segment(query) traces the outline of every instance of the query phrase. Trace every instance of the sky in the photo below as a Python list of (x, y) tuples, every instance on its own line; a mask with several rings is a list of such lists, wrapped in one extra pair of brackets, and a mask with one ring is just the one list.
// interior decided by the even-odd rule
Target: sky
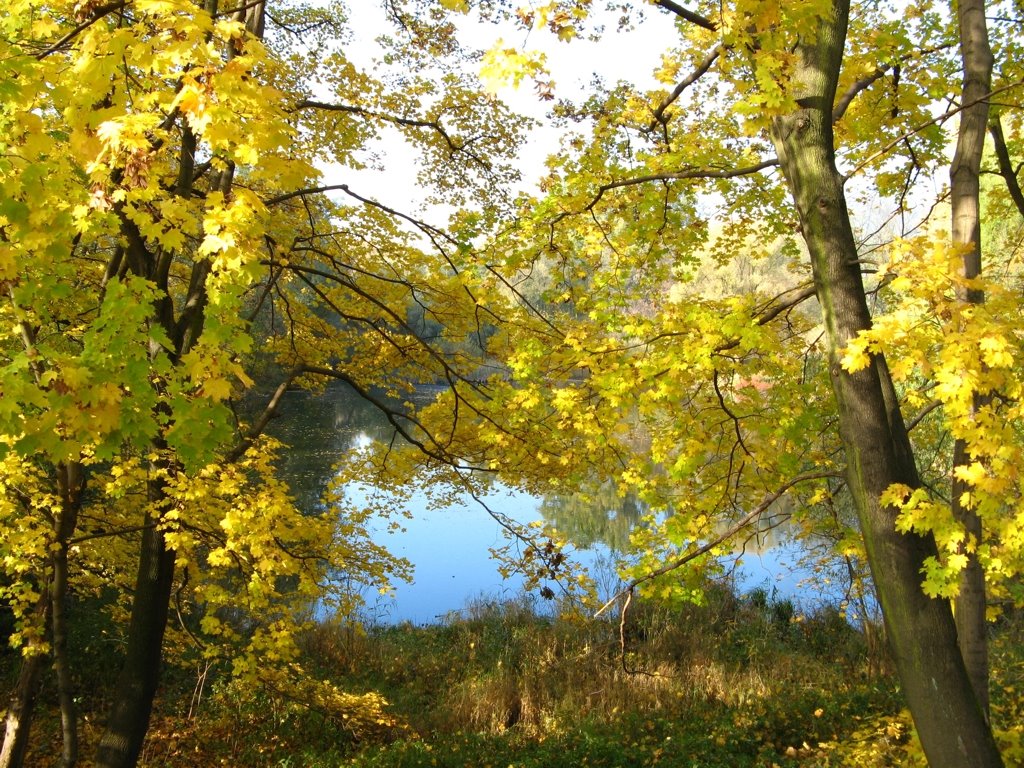
[[(458, 19), (463, 40), (484, 51), (501, 40), (503, 46), (545, 52), (557, 97), (578, 95), (586, 91), (595, 74), (612, 83), (621, 78), (653, 87), (656, 83), (651, 74), (660, 62), (661, 53), (669, 49), (677, 39), (673, 22), (660, 12), (653, 11), (632, 31), (617, 32), (617, 15), (598, 10), (596, 14), (607, 30), (599, 43), (579, 38), (569, 43), (560, 42), (553, 34), (526, 33), (510, 24), (497, 25), (481, 21), (476, 14), (468, 14)], [(415, 153), (392, 134), (385, 134), (377, 149), (387, 155), (386, 171), (355, 171), (335, 166), (325, 168), (328, 184), (348, 183), (361, 193), (407, 211), (417, 209), (424, 199), (407, 170), (415, 161)], [(518, 88), (508, 86), (495, 94), (512, 109), (540, 121), (520, 155), (524, 191), (533, 191), (544, 172), (544, 161), (558, 146), (560, 132), (544, 120), (552, 102), (540, 100), (531, 83), (525, 82)], [(356, 63), (368, 68), (381, 50), (374, 42), (378, 35), (392, 32), (378, 3), (350, 2), (350, 27), (356, 32), (346, 54)], [(430, 211), (435, 223), (448, 218), (445, 210)]]
[[(417, 567), (414, 584), (396, 583), (394, 596), (368, 595), (367, 618), (384, 622), (399, 621), (430, 622), (476, 598), (510, 598), (519, 588), (518, 580), (502, 582), (487, 550), (504, 542), (497, 523), (467, 501), (452, 508), (431, 510), (417, 497), (413, 500), (414, 514), (402, 533), (381, 533), (379, 540), (400, 556), (408, 557)], [(660, 62), (660, 56), (678, 42), (674, 22), (653, 10), (637, 29), (619, 33), (614, 15), (608, 15), (605, 34), (599, 43), (580, 38), (566, 45), (550, 34), (527, 34), (509, 25), (480, 24), (470, 15), (461, 20), (464, 39), (485, 50), (501, 39), (503, 47), (539, 48), (545, 52), (557, 96), (577, 96), (587, 91), (595, 75), (611, 83), (622, 78), (643, 86), (657, 86), (652, 74)], [(355, 171), (338, 167), (325, 168), (328, 184), (349, 183), (355, 191), (411, 213), (423, 202), (408, 170), (415, 163), (415, 155), (394, 133), (386, 135), (377, 150), (387, 155), (387, 171)], [(546, 156), (558, 147), (559, 131), (543, 121), (552, 102), (541, 101), (528, 81), (520, 88), (506, 87), (496, 94), (512, 109), (542, 121), (520, 158), (527, 190), (543, 175)], [(766, 587), (788, 597), (800, 597), (800, 574), (793, 575), (782, 561), (792, 562), (800, 554), (774, 548), (749, 553), (737, 578), (742, 588)], [(351, 2), (351, 27), (356, 34), (346, 53), (356, 63), (369, 69), (380, 50), (373, 42), (378, 35), (390, 32), (378, 3)], [(538, 516), (538, 499), (498, 489), (487, 502), (524, 523)], [(448, 216), (442, 208), (426, 212), (433, 223), (442, 223)]]

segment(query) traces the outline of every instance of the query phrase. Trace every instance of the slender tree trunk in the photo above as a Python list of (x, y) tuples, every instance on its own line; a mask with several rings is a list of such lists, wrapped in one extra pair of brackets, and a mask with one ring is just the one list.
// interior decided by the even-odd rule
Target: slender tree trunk
[(85, 479), (82, 465), (77, 462), (65, 462), (57, 467), (57, 483), (61, 504), (60, 514), (56, 522), (54, 553), (52, 557), (52, 575), (50, 585), (52, 650), (57, 681), (62, 730), (62, 750), (60, 768), (73, 768), (78, 759), (78, 739), (77, 718), (70, 661), (68, 653), (68, 630), (67, 609), (68, 587), (68, 544), (76, 531)]
[[(175, 552), (167, 547), (164, 535), (159, 526), (164, 499), (163, 480), (153, 480), (148, 491), (151, 511), (142, 534), (140, 556), (124, 663), (116, 684), (112, 710), (99, 746), (96, 764), (99, 768), (134, 768), (140, 755), (149, 723), (160, 674), (163, 639), (168, 617), (175, 565)], [(153, 474), (159, 477), (167, 468), (154, 466)]]
[[(39, 642), (35, 642), (27, 655), (23, 655), (17, 683), (8, 703), (3, 744), (0, 748), (0, 768), (22, 768), (27, 752), (28, 742), (41, 673), (48, 656), (39, 646)], [(48, 594), (43, 594), (37, 604), (36, 609), (43, 626), (49, 625), (51, 604)]]
[(66, 543), (61, 545), (53, 557), (53, 577), (51, 582), (50, 597), (52, 604), (52, 637), (54, 668), (57, 680), (59, 706), (61, 715), (62, 745), (60, 768), (72, 768), (76, 764), (78, 755), (77, 720), (70, 661), (68, 657), (67, 626), (67, 614), (68, 552)]
[[(57, 681), (62, 724), (62, 751), (60, 768), (73, 768), (78, 754), (77, 728), (71, 670), (67, 652), (67, 621), (66, 617), (68, 560), (68, 544), (76, 529), (85, 479), (82, 464), (70, 460), (57, 466), (55, 479), (61, 506), (54, 520), (53, 536), (53, 550), (48, 563), (49, 570), (47, 588), (40, 597), (36, 610), (40, 624), (51, 641), (51, 649)], [(0, 768), (19, 768), (24, 762), (39, 683), (48, 654), (36, 648), (23, 658), (18, 681), (9, 704), (3, 745), (0, 749)]]
[[(967, 278), (975, 278), (981, 275), (980, 186), (979, 173), (985, 140), (989, 109), (987, 98), (990, 88), (993, 61), (986, 24), (984, 0), (960, 0), (957, 6), (960, 35), (960, 48), (964, 74), (961, 101), (965, 108), (961, 111), (956, 151), (950, 170), (953, 244), (965, 248), (962, 263), (962, 275)], [(952, 510), (955, 517), (964, 527), (967, 540), (961, 550), (967, 557), (967, 564), (960, 576), (958, 596), (955, 601), (955, 616), (960, 648), (979, 704), (988, 717), (989, 685), (985, 576), (975, 549), (982, 536), (982, 522), (971, 507), (963, 503), (971, 487), (956, 476), (957, 468), (972, 463), (966, 440), (958, 439), (954, 443), (952, 494)], [(960, 291), (962, 301), (980, 305), (984, 300), (983, 293), (975, 288)], [(975, 394), (972, 411), (977, 411), (984, 403), (984, 399)]]
[(932, 539), (896, 532), (897, 509), (880, 504), (881, 494), (895, 482), (915, 487), (919, 482), (910, 444), (884, 358), (877, 354), (868, 368), (849, 374), (839, 364), (842, 351), (851, 339), (871, 323), (841, 177), (836, 169), (831, 116), (844, 47), (849, 8), (849, 0), (834, 0), (830, 14), (821, 19), (816, 40), (799, 42), (793, 84), (798, 110), (773, 121), (772, 137), (799, 216), (811, 260), (817, 293), (825, 324), (830, 373), (847, 463), (848, 484), (853, 495), (898, 674), (930, 764), (938, 768), (984, 768), (1003, 765), (994, 739), (975, 697), (957, 645), (956, 631), (948, 602), (927, 597), (921, 589), (921, 569), (926, 558), (936, 553)]
[(1019, 214), (1024, 218), (1024, 194), (1017, 178), (1017, 171), (1014, 167), (1011, 160), (1003, 131), (999, 114), (998, 113), (991, 116), (989, 124), (989, 133), (992, 138), (1000, 175), (1003, 177), (1008, 192)]

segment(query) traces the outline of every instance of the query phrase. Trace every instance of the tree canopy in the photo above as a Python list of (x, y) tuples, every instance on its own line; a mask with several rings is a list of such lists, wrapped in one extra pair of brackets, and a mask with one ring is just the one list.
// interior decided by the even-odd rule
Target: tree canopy
[[(264, 434), (286, 388), (342, 380), (383, 412), (403, 439), (341, 465), (341, 475), (396, 489), (417, 471), (441, 488), (477, 488), (493, 475), (535, 491), (562, 495), (608, 483), (654, 512), (634, 534), (630, 590), (698, 599), (694, 567), (784, 503), (801, 530), (833, 539), (837, 553), (870, 566), (907, 699), (934, 765), (999, 765), (1000, 759), (985, 713), (983, 645), (965, 667), (948, 600), (958, 595), (958, 618), (1021, 599), (1021, 327), (1017, 239), (1024, 207), (1014, 163), (1020, 148), (1020, 10), (1015, 3), (893, 3), (838, 0), (614, 3), (624, 28), (646, 14), (674, 27), (678, 43), (662, 54), (654, 89), (621, 80), (566, 94), (540, 54), (514, 44), (473, 51), (472, 20), (500, 22), (526, 35), (553, 34), (571, 57), (575, 40), (606, 35), (589, 0), (531, 4), (414, 1), (383, 4), (394, 33), (381, 39), (382, 66), (363, 69), (349, 54), (353, 36), (344, 5), (209, 0), (13, 0), (0, 17), (0, 552), (0, 596), (13, 608), (23, 661), (0, 764), (20, 764), (42, 660), (53, 657), (64, 720), (64, 766), (77, 761), (73, 680), (67, 665), (67, 600), (112, 591), (126, 656), (97, 764), (129, 767), (139, 758), (162, 657), (170, 651), (228, 660), (239, 679), (292, 689), (370, 728), (387, 721), (380, 702), (311, 683), (295, 665), (294, 633), (314, 603), (350, 612), (338, 573), (379, 584), (406, 568), (368, 536), (377, 507), (301, 511), (274, 469), (282, 446)], [(519, 193), (517, 157), (530, 124), (494, 96), (500, 82), (531, 82), (564, 134), (535, 193)], [(415, 151), (417, 169), (401, 169), (450, 219), (366, 195), (344, 174), (388, 164), (374, 141), (386, 133)], [(525, 566), (537, 579), (560, 571), (559, 542), (530, 548)], [(428, 408), (413, 408), (410, 393), (421, 383), (446, 385)], [(748, 280), (715, 279), (744, 266)]]

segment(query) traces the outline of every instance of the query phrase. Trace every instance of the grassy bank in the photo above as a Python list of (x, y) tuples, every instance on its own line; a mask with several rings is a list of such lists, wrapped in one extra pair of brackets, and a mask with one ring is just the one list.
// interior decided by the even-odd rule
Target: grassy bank
[[(528, 603), (476, 603), (447, 623), (423, 627), (407, 625), (360, 628), (321, 623), (303, 639), (306, 662), (320, 679), (331, 680), (352, 693), (380, 692), (388, 702), (384, 719), (368, 725), (265, 690), (241, 689), (203, 668), (172, 670), (161, 695), (143, 763), (148, 766), (351, 766), (355, 768), (410, 768), (422, 766), (540, 767), (581, 766), (878, 766), (923, 764), (887, 660), (870, 651), (864, 637), (831, 608), (804, 615), (788, 601), (775, 601), (759, 590), (742, 597), (717, 587), (704, 606), (661, 607), (638, 605), (626, 621), (539, 617)], [(1010, 765), (1022, 764), (1013, 729), (1024, 721), (1022, 621), (1006, 621), (994, 628), (993, 712)], [(93, 675), (83, 702), (85, 742), (96, 739), (106, 677)], [(38, 729), (34, 764), (49, 764), (57, 727), (50, 695)]]

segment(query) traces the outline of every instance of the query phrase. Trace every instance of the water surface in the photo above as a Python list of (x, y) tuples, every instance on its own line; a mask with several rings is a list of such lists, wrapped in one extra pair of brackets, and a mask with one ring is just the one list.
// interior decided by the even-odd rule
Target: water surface
[[(397, 582), (390, 596), (365, 589), (366, 616), (370, 621), (430, 623), (467, 608), (470, 601), (515, 599), (523, 594), (521, 577), (503, 578), (489, 552), (508, 543), (501, 525), (470, 496), (463, 494), (451, 505), (438, 508), (429, 504), (425, 492), (415, 491), (405, 505), (412, 517), (400, 520), (403, 531), (391, 531), (382, 523), (373, 535), (376, 541), (412, 563), (415, 570), (413, 583)], [(289, 446), (281, 470), (301, 508), (315, 512), (338, 463), (349, 450), (376, 440), (391, 441), (393, 430), (376, 408), (343, 384), (333, 384), (321, 395), (298, 391), (286, 393), (281, 406), (281, 418), (273, 423), (271, 433)], [(498, 484), (482, 499), (491, 510), (524, 524), (541, 518), (553, 523), (573, 543), (572, 557), (588, 567), (607, 593), (616, 587), (613, 565), (616, 550), (625, 547), (630, 529), (644, 512), (634, 501), (619, 498), (612, 488), (603, 488), (585, 504), (572, 497), (539, 498)], [(792, 567), (801, 555), (795, 547), (773, 544), (749, 548), (733, 577), (741, 589), (762, 588), (775, 596), (800, 598), (806, 573)], [(359, 504), (368, 489), (353, 486), (345, 489), (347, 500)], [(422, 392), (423, 399), (435, 393)]]

